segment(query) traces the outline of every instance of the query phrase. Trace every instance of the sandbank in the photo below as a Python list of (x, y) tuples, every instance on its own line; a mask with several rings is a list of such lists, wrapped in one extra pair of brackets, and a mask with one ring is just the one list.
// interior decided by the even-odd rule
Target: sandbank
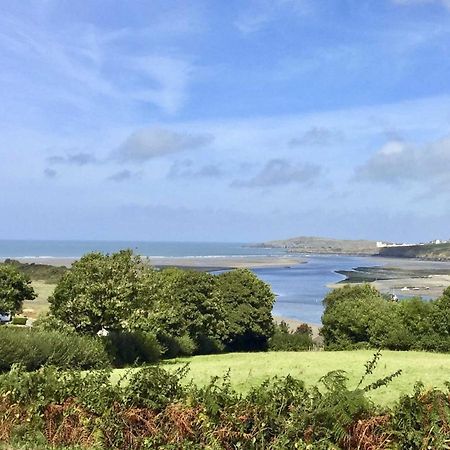
[[(300, 264), (305, 263), (304, 259), (288, 256), (260, 256), (214, 257), (150, 257), (143, 258), (155, 267), (173, 267), (188, 268), (207, 271), (211, 270), (225, 270), (235, 268), (247, 268), (254, 269), (258, 268), (285, 267), (289, 267)], [(27, 257), (29, 258), (13, 258), (23, 263), (45, 264), (55, 266), (63, 266), (70, 267), (78, 258), (59, 257), (39, 258)]]

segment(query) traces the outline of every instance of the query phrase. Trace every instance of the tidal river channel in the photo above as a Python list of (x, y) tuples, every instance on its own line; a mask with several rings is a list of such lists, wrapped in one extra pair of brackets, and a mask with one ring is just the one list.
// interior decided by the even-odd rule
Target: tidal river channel
[(350, 270), (355, 267), (366, 266), (377, 266), (381, 264), (380, 258), (345, 256), (327, 255), (306, 256), (307, 263), (288, 267), (253, 269), (254, 273), (270, 285), (277, 297), (273, 312), (274, 316), (280, 316), (294, 319), (310, 323), (320, 324), (323, 310), (322, 300), (329, 290), (326, 285), (338, 282), (344, 279), (342, 275), (335, 273), (336, 270)]

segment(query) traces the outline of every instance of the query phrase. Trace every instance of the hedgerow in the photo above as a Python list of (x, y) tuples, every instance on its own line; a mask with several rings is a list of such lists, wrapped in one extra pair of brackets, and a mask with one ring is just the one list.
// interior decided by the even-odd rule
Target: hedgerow
[[(113, 385), (110, 381), (110, 372), (106, 370), (89, 372), (63, 371), (47, 367), (34, 372), (27, 372), (16, 366), (9, 372), (0, 376), (0, 441), (7, 443), (34, 444), (34, 448), (44, 448), (49, 445), (59, 447), (127, 449), (238, 449), (344, 449), (446, 449), (450, 441), (450, 397), (448, 391), (425, 391), (422, 385), (417, 385), (412, 395), (403, 395), (391, 409), (383, 409), (373, 404), (365, 395), (368, 391), (388, 384), (397, 373), (367, 385), (364, 376), (356, 387), (349, 388), (345, 372), (341, 371), (332, 372), (322, 377), (322, 388), (307, 388), (304, 383), (289, 376), (267, 380), (247, 394), (239, 394), (231, 387), (229, 376), (212, 379), (208, 385), (201, 388), (181, 382), (187, 370), (168, 372), (156, 366), (142, 368)], [(365, 375), (372, 373), (379, 357), (378, 353), (366, 366)]]
[(10, 370), (13, 365), (19, 363), (27, 370), (36, 370), (46, 365), (52, 365), (62, 368), (74, 368), (83, 369), (100, 368), (110, 364), (104, 345), (99, 338), (79, 335), (74, 333), (66, 333), (55, 331), (36, 330), (32, 328), (27, 328), (3, 326), (0, 329), (0, 372)]

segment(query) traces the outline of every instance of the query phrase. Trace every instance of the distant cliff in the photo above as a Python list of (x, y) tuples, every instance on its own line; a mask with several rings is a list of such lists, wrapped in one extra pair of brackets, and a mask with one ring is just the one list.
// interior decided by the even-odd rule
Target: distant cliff
[(409, 258), (414, 258), (440, 261), (446, 261), (450, 260), (450, 243), (444, 243), (440, 244), (434, 244), (416, 245), (396, 247), (387, 247), (379, 249), (380, 256), (386, 257)]
[(328, 254), (342, 254), (365, 255), (373, 255), (378, 254), (380, 249), (377, 248), (376, 241), (362, 240), (342, 240), (330, 238), (302, 236), (283, 240), (270, 241), (254, 245), (255, 247), (274, 248), (285, 248), (287, 251), (305, 253)]

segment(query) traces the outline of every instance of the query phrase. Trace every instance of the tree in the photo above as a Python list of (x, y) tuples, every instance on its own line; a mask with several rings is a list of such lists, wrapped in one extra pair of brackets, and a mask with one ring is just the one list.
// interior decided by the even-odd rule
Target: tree
[(224, 331), (224, 312), (215, 288), (216, 282), (216, 276), (208, 273), (174, 268), (170, 268), (155, 273), (152, 277), (145, 279), (143, 290), (150, 293), (146, 298), (153, 298), (152, 307), (147, 309), (135, 322), (139, 327), (153, 332), (168, 344), (167, 340), (189, 336), (195, 343), (200, 353), (208, 353), (222, 348), (220, 344)]
[(33, 300), (36, 296), (36, 295), (29, 279), (18, 271), (13, 265), (3, 264), (0, 267), (0, 312), (14, 314), (21, 311), (22, 307), (23, 301), (28, 300)]
[(93, 334), (104, 328), (110, 330), (122, 330), (128, 328), (130, 315), (140, 306), (140, 285), (139, 280), (146, 268), (142, 265), (139, 258), (133, 255), (131, 250), (124, 250), (113, 254), (89, 253), (73, 264), (72, 269), (64, 275), (56, 287), (54, 293), (49, 300), (51, 314), (72, 326), (76, 331)]
[(332, 291), (324, 298), (323, 303), (325, 308), (322, 318), (323, 328), (322, 326), (321, 333), (325, 340), (325, 345), (340, 348), (350, 347), (352, 344), (370, 341), (370, 326), (374, 319), (381, 316), (381, 310), (386, 301), (376, 289), (368, 284), (353, 286), (347, 285)]
[(224, 341), (228, 349), (242, 351), (267, 349), (268, 341), (274, 331), (272, 312), (275, 297), (270, 287), (249, 270), (243, 269), (238, 269), (218, 275), (217, 280), (218, 298), (224, 309), (224, 315), (226, 330)]

